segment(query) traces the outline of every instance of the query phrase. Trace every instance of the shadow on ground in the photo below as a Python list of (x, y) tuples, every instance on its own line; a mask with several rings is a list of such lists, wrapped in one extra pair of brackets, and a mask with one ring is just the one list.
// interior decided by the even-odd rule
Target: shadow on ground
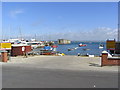
[(101, 65), (93, 63), (89, 63), (90, 65), (89, 66), (101, 67)]

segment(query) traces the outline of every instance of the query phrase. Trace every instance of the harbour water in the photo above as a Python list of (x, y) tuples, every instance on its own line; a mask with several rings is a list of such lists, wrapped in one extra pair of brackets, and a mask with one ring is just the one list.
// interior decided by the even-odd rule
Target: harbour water
[[(60, 45), (56, 42), (54, 43), (58, 46), (56, 50), (58, 51), (56, 52), (63, 53), (66, 55), (78, 55), (79, 52), (81, 54), (79, 55), (84, 55), (88, 54), (91, 55), (100, 56), (101, 52), (104, 50), (106, 50), (106, 43), (104, 42), (84, 42), (72, 41), (71, 44), (60, 44)], [(80, 43), (85, 44), (88, 46), (80, 47), (79, 46), (79, 45)], [(103, 48), (99, 49), (99, 45), (102, 44), (105, 46)], [(36, 48), (38, 49), (34, 49), (35, 51), (39, 51), (43, 48)], [(68, 49), (73, 49), (75, 50), (68, 51)]]
[[(106, 43), (104, 42), (78, 42), (72, 41), (71, 44), (62, 45), (58, 45), (57, 51), (59, 51), (61, 53), (65, 53), (67, 55), (77, 55), (79, 53), (82, 55), (86, 55), (88, 52), (89, 55), (93, 55), (100, 56), (101, 52), (104, 50), (106, 50)], [(84, 44), (88, 45), (84, 47), (81, 47), (77, 46), (81, 43)], [(74, 47), (78, 47), (78, 48), (74, 50), (68, 51), (68, 48), (76, 48)], [(104, 45), (104, 48), (99, 49), (99, 45), (102, 44)]]

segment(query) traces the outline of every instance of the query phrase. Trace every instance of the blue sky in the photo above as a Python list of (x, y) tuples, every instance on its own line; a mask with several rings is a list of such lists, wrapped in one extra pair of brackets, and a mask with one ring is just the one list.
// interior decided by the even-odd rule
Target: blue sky
[[(27, 37), (35, 37), (35, 33), (38, 38), (47, 39), (53, 39), (55, 40), (59, 38), (63, 38), (75, 40), (104, 40), (108, 38), (115, 38), (118, 21), (118, 9), (117, 2), (15, 2), (3, 2), (2, 11), (3, 36), (6, 37), (16, 37), (20, 35), (19, 26), (21, 29), (22, 35)], [(101, 36), (102, 38), (98, 37)]]

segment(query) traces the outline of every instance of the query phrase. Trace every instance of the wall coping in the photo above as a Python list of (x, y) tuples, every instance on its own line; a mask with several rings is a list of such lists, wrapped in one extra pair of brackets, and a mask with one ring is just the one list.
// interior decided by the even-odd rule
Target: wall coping
[(102, 51), (102, 54), (108, 54), (108, 52), (106, 51)]
[(120, 57), (108, 57), (108, 60), (114, 60), (112, 59), (116, 60), (120, 60)]

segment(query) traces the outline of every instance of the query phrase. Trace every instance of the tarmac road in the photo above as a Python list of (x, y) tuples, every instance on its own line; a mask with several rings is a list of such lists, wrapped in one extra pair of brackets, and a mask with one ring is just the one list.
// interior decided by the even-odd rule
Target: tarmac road
[[(73, 63), (76, 66), (73, 60), (72, 59), (67, 62), (67, 58), (71, 59), (70, 58), (70, 57), (62, 57), (62, 60), (60, 61), (56, 59), (60, 57), (55, 57), (56, 61), (56, 62), (54, 62), (55, 60), (53, 59), (54, 57), (50, 59), (42, 58), (43, 61), (37, 61), (33, 63), (32, 62), (28, 64), (24, 63), (15, 63), (3, 64), (2, 67), (2, 87), (5, 88), (118, 88), (118, 72), (116, 71), (106, 71), (98, 70), (82, 69), (75, 69), (79, 67), (77, 67), (73, 69), (68, 69), (68, 68), (73, 67), (72, 64)], [(62, 65), (64, 65), (65, 68), (66, 66), (66, 69), (64, 69)], [(69, 63), (70, 66), (65, 65), (68, 63)], [(36, 60), (38, 59), (37, 57)], [(65, 60), (63, 59), (65, 58)], [(75, 59), (74, 57), (73, 59)], [(78, 60), (77, 58), (76, 60)], [(70, 63), (71, 61), (72, 63)], [(60, 62), (60, 66), (59, 64)], [(99, 66), (98, 68), (100, 68)], [(50, 60), (52, 61), (49, 61)]]

